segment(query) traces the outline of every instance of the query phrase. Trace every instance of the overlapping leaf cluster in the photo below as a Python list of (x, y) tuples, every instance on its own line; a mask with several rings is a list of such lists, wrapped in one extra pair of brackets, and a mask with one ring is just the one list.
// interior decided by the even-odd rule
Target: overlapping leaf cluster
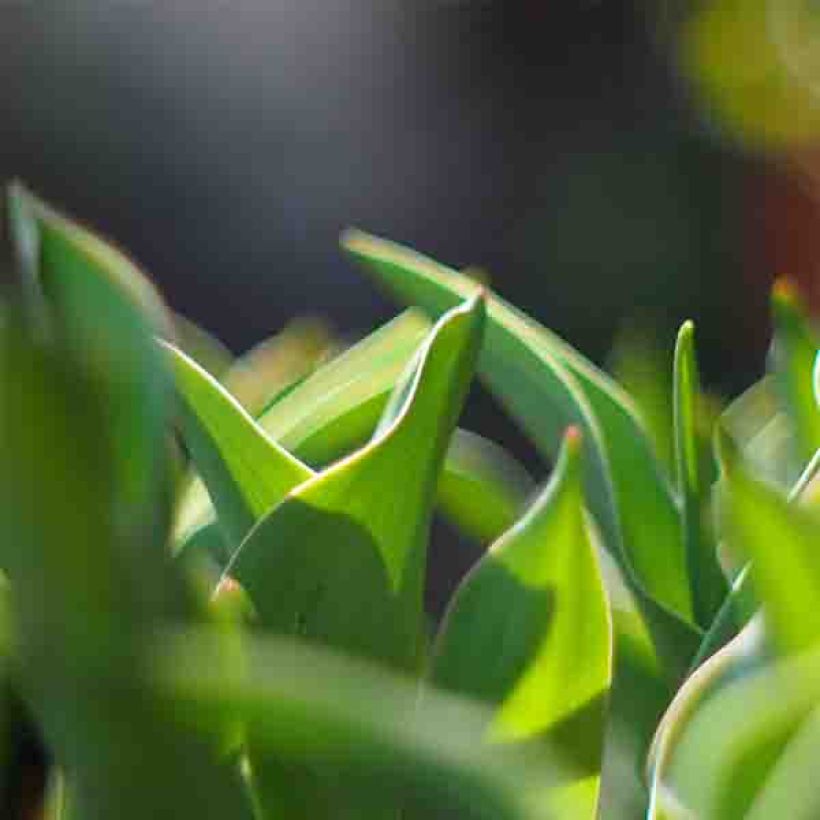
[[(658, 454), (639, 401), (565, 342), (469, 278), (393, 244), (352, 232), (343, 248), (409, 310), (342, 352), (315, 323), (292, 328), (237, 362), (205, 332), (170, 314), (146, 279), (124, 255), (16, 187), (9, 200), (19, 268), (0, 312), (0, 556), (3, 574), (0, 652), (6, 738), (25, 722), (51, 754), (47, 810), (52, 818), (388, 818), (439, 817), (536, 818), (813, 817), (817, 810), (811, 763), (820, 739), (818, 448), (820, 444), (816, 335), (787, 286), (773, 295), (775, 330), (768, 374), (714, 420), (700, 389), (692, 325), (682, 326), (675, 351), (666, 435), (673, 444), (672, 464)], [(541, 489), (501, 447), (456, 425), (474, 375), (490, 390), (554, 467)], [(429, 529), (436, 510), (486, 550), (455, 591), (441, 624), (433, 624), (424, 607)], [(12, 743), (2, 772), (14, 773)]]

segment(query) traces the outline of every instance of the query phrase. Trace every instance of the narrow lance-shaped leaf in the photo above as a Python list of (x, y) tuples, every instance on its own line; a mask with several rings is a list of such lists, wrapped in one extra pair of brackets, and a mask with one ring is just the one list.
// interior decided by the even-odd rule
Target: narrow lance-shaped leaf
[(431, 680), (440, 687), (488, 701), (496, 707), (488, 737), (503, 743), (539, 740), (551, 745), (575, 780), (562, 805), (566, 817), (594, 817), (597, 803), (607, 699), (612, 673), (612, 639), (608, 606), (594, 549), (586, 530), (581, 485), (580, 432), (570, 429), (552, 480), (524, 517), (493, 546), (457, 590), (436, 643)]
[[(694, 625), (687, 567), (679, 515), (643, 429), (623, 392), (564, 342), (496, 296), (488, 296), (488, 327), (479, 365), (481, 376), (524, 427), (544, 454), (555, 456), (562, 428), (575, 423), (583, 429), (586, 445), (585, 473), (587, 500), (602, 530), (605, 543), (612, 550), (637, 595), (672, 677), (685, 669), (698, 642), (699, 631)], [(352, 231), (343, 238), (344, 247), (400, 299), (420, 306), (435, 316), (477, 289), (470, 279), (397, 245)]]
[(820, 343), (820, 338), (811, 326), (797, 293), (787, 280), (781, 278), (772, 290), (772, 304), (774, 323), (774, 334), (771, 352), (771, 364), (780, 398), (789, 414), (796, 434), (796, 451), (793, 455), (799, 470), (811, 458), (820, 446), (820, 410), (813, 394), (812, 375)]
[[(191, 359), (168, 342), (162, 342), (174, 372), (179, 399), (181, 428), (183, 439), (214, 503), (225, 538), (229, 544), (238, 545), (257, 521), (286, 495), (293, 488), (314, 475), (313, 471), (271, 440), (226, 389)], [(195, 520), (181, 525), (196, 526)]]
[(694, 610), (698, 623), (705, 628), (711, 623), (727, 592), (727, 585), (718, 561), (715, 546), (708, 537), (704, 525), (704, 508), (708, 490), (701, 466), (701, 443), (697, 427), (699, 410), (700, 386), (694, 339), (694, 325), (689, 321), (680, 328), (676, 344), (674, 362), (674, 431), (678, 490), (682, 505), (682, 519)]

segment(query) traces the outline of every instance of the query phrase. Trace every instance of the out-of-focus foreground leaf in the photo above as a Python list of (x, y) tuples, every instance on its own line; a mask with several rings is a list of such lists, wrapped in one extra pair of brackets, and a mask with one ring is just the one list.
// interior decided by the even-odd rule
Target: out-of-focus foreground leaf
[[(705, 662), (682, 687), (659, 728), (654, 766), (653, 817), (663, 817), (662, 807), (683, 803), (698, 816), (729, 818), (744, 817), (757, 798), (772, 769), (779, 770), (779, 758), (788, 744), (797, 743), (795, 754), (814, 743), (813, 729), (807, 728), (805, 737), (795, 738), (810, 705), (802, 694), (796, 713), (789, 704), (791, 688), (782, 693), (786, 703), (770, 709), (762, 707), (751, 721), (741, 716), (740, 708), (754, 709), (752, 700), (746, 708), (723, 691), (732, 691), (733, 680), (762, 679), (758, 670), (770, 669), (771, 652), (763, 639), (770, 634), (775, 648), (781, 652), (805, 656), (807, 650), (815, 651), (820, 634), (813, 604), (820, 593), (820, 562), (817, 558), (817, 545), (820, 541), (820, 517), (792, 502), (799, 501), (814, 472), (808, 471), (788, 500), (773, 488), (750, 477), (728, 441), (720, 439), (725, 473), (725, 489), (721, 506), (727, 534), (733, 547), (749, 560), (748, 568), (738, 577), (735, 593), (762, 602), (762, 613), (722, 649)], [(727, 713), (720, 716), (720, 728), (702, 748), (710, 748), (709, 765), (699, 764), (710, 779), (705, 785), (698, 782), (692, 750), (684, 739), (703, 731), (702, 714), (721, 714), (712, 711), (714, 702), (726, 705)], [(682, 770), (686, 779), (685, 798), (679, 794), (670, 798)], [(728, 759), (714, 761), (715, 745)], [(777, 800), (782, 787), (773, 787), (772, 795), (765, 800)], [(797, 776), (787, 759), (783, 760), (790, 777)], [(677, 762), (687, 754), (691, 757), (685, 767)], [(711, 813), (700, 814), (709, 805)]]
[[(175, 730), (171, 706), (150, 696), (140, 685), (141, 672), (135, 656), (143, 635), (164, 615), (170, 616), (182, 606), (162, 542), (138, 544), (121, 536), (117, 523), (116, 459), (111, 446), (107, 409), (84, 369), (64, 353), (32, 341), (17, 327), (0, 330), (0, 462), (16, 468), (0, 470), (0, 550), (9, 574), (15, 633), (15, 652), (22, 688), (60, 764), (70, 771), (79, 815), (86, 818), (177, 818), (193, 811), (199, 817), (221, 818), (241, 811), (243, 798), (231, 773), (212, 759), (207, 739)], [(193, 794), (179, 789), (179, 782), (189, 780), (203, 785)]]
[[(193, 724), (227, 722), (238, 717), (253, 728), (255, 741), (264, 752), (305, 768), (320, 761), (328, 773), (360, 794), (362, 817), (396, 816), (397, 806), (403, 807), (402, 817), (546, 820), (552, 816), (547, 808), (552, 787), (560, 780), (560, 764), (545, 750), (486, 742), (485, 731), (491, 715), (481, 704), (438, 691), (428, 691), (420, 704), (417, 682), (325, 649), (282, 638), (246, 637), (241, 664), (226, 664), (219, 644), (210, 635), (189, 631), (165, 637), (156, 646), (152, 664), (159, 686), (174, 699), (181, 719)], [(344, 816), (344, 805), (329, 806), (329, 817)]]
[(488, 734), (501, 743), (550, 742), (572, 780), (562, 797), (562, 817), (595, 817), (598, 794), (607, 700), (612, 670), (612, 636), (607, 602), (594, 549), (586, 531), (581, 485), (580, 434), (575, 429), (569, 433), (551, 481), (524, 517), (490, 549), (457, 590), (448, 610), (434, 653), (432, 680), (438, 686), (488, 702), (496, 708)]
[(16, 184), (10, 188), (9, 203), (21, 266), (25, 276), (24, 305), (41, 332), (51, 337), (53, 345), (81, 361), (102, 397), (101, 407), (114, 455), (113, 482), (117, 489), (118, 528), (122, 536), (154, 541), (165, 536), (170, 483), (164, 443), (171, 384), (153, 336), (167, 334), (171, 322), (163, 303), (149, 281), (127, 257), (89, 231), (63, 217)]

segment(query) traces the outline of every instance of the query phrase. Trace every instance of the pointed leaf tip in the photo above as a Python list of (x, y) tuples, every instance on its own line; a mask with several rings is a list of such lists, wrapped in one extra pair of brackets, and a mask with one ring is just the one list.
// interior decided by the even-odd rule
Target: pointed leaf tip
[(793, 304), (800, 301), (799, 289), (793, 279), (787, 276), (783, 275), (777, 278), (773, 284), (771, 292), (771, 298), (775, 303), (786, 304)]

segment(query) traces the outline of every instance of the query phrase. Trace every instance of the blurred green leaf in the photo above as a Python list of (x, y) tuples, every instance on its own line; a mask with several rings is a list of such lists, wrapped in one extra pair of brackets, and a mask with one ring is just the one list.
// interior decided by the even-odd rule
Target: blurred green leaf
[(419, 704), (417, 681), (327, 650), (284, 638), (246, 637), (242, 664), (225, 664), (220, 644), (207, 634), (189, 631), (165, 637), (156, 644), (152, 665), (158, 685), (172, 697), (181, 719), (195, 726), (240, 718), (253, 729), (256, 744), (267, 753), (303, 768), (321, 761), (328, 779), (340, 786), (337, 796), (349, 799), (352, 792), (360, 802), (353, 806), (337, 801), (312, 818), (333, 817), (396, 817), (400, 806), (402, 817), (543, 820), (553, 815), (547, 810), (551, 789), (561, 778), (560, 765), (544, 750), (483, 742), (490, 714), (481, 704), (431, 689)]
[(117, 490), (118, 529), (136, 540), (153, 541), (165, 535), (170, 479), (165, 449), (166, 423), (171, 384), (153, 336), (167, 334), (171, 322), (162, 301), (144, 274), (124, 255), (92, 233), (65, 218), (16, 184), (8, 190), (18, 254), (26, 274), (25, 296), (40, 333), (51, 338), (53, 344), (81, 362), (103, 397), (102, 407), (114, 454), (113, 482)]
[(609, 369), (617, 382), (631, 398), (640, 413), (658, 459), (665, 466), (667, 476), (672, 477), (675, 469), (675, 448), (673, 430), (673, 379), (669, 370), (666, 352), (658, 347), (655, 334), (646, 329), (636, 330), (629, 324), (619, 333), (609, 357)]
[[(98, 390), (97, 375), (58, 349), (30, 339), (27, 332), (13, 325), (0, 328), (0, 475), (0, 550), (9, 575), (15, 630), (16, 663), (25, 694), (59, 762), (72, 771), (79, 816), (86, 818), (178, 818), (192, 812), (197, 817), (241, 816), (242, 794), (232, 774), (213, 759), (206, 736), (177, 732), (170, 706), (152, 696), (140, 686), (141, 671), (136, 661), (142, 637), (161, 620), (174, 618), (185, 610), (183, 590), (176, 582), (162, 541), (138, 543), (123, 535), (118, 525), (117, 451), (112, 444), (107, 392)], [(193, 793), (179, 789), (180, 780), (199, 783)], [(119, 374), (125, 380), (141, 378), (139, 372)]]
[[(820, 657), (815, 649), (772, 664), (760, 666), (747, 674), (729, 680), (699, 706), (682, 730), (667, 770), (664, 789), (690, 812), (686, 816), (705, 817), (723, 820), (746, 817), (758, 794), (763, 793), (771, 775), (789, 743), (817, 705), (820, 694)], [(785, 815), (774, 813), (771, 817), (794, 817), (789, 810)]]
[[(627, 398), (612, 381), (560, 339), (494, 295), (488, 295), (488, 326), (479, 366), (481, 376), (546, 455), (554, 458), (562, 430), (571, 423), (582, 427), (586, 445), (586, 497), (610, 547), (635, 591), (672, 677), (685, 669), (698, 642), (699, 631), (694, 625), (681, 522), (671, 491), (664, 481), (646, 435)], [(349, 232), (343, 239), (344, 248), (399, 299), (419, 305), (435, 316), (480, 288), (468, 278), (397, 245), (357, 232)]]
[(489, 543), (514, 523), (535, 491), (535, 484), (526, 470), (504, 449), (490, 440), (466, 430), (456, 429), (449, 445), (438, 484), (436, 500), (443, 514), (464, 532), (476, 538), (483, 544)]
[[(760, 668), (763, 655), (764, 637), (762, 620), (752, 621), (692, 673), (682, 685), (658, 726), (649, 756), (648, 771), (651, 786), (648, 820), (662, 820), (667, 817), (676, 817), (680, 809), (679, 801), (674, 798), (671, 787), (673, 763), (682, 737), (697, 714), (711, 698), (715, 697), (734, 680)], [(684, 812), (681, 816), (690, 816)]]
[(694, 610), (698, 623), (705, 628), (711, 623), (727, 592), (727, 585), (718, 561), (715, 546), (705, 528), (705, 511), (707, 500), (707, 480), (702, 471), (701, 442), (698, 427), (698, 416), (700, 396), (700, 382), (694, 342), (694, 325), (688, 321), (680, 328), (675, 349), (674, 364), (674, 427), (678, 493), (682, 503), (682, 516)]
[(266, 407), (286, 390), (306, 377), (332, 353), (334, 348), (330, 333), (325, 324), (318, 319), (297, 319), (287, 325), (277, 334), (253, 347), (234, 362), (222, 380), (228, 390), (252, 416), (257, 417)]
[(772, 291), (772, 304), (774, 323), (774, 332), (771, 350), (771, 365), (778, 395), (791, 420), (795, 435), (796, 451), (792, 455), (799, 470), (809, 460), (820, 447), (820, 409), (814, 396), (812, 375), (820, 343), (820, 338), (810, 324), (804, 308), (796, 292), (786, 280), (779, 280)]
[[(741, 630), (759, 608), (760, 603), (752, 587), (748, 561), (735, 577), (732, 585), (705, 636), (692, 665), (693, 670), (699, 666)], [(820, 452), (818, 452), (789, 492), (788, 501), (811, 507), (814, 503), (812, 490), (820, 471)]]
[[(756, 793), (749, 810), (745, 815), (749, 820), (768, 820), (772, 818), (787, 817), (791, 820), (811, 820), (820, 814), (820, 795), (817, 788), (815, 763), (820, 755), (820, 707), (816, 706), (811, 714), (788, 741), (762, 787)], [(723, 812), (725, 816), (737, 809), (738, 801), (733, 789), (724, 799)], [(756, 760), (748, 761), (753, 766)]]
[(547, 739), (581, 784), (572, 801), (563, 807), (573, 818), (596, 816), (607, 699), (612, 673), (612, 639), (608, 605), (594, 549), (586, 531), (581, 484), (580, 435), (575, 429), (569, 433), (551, 481), (523, 518), (495, 544), (461, 584), (450, 605), (436, 644), (431, 680), (441, 687), (478, 698), (496, 706), (489, 737), (508, 743)]
[(758, 598), (762, 603), (777, 643), (787, 652), (810, 648), (820, 637), (820, 612), (815, 604), (820, 597), (820, 554), (817, 549), (820, 538), (820, 517), (806, 509), (789, 504), (788, 499), (772, 488), (752, 478), (734, 456), (727, 456), (726, 489), (721, 511), (730, 545), (751, 560), (751, 576)]
[[(213, 501), (227, 544), (237, 546), (261, 517), (282, 500), (290, 490), (313, 476), (313, 471), (281, 447), (266, 434), (225, 388), (191, 359), (168, 342), (163, 342), (175, 379), (180, 408), (179, 417), (183, 439)], [(190, 531), (201, 526), (201, 518), (185, 519), (177, 526)], [(193, 516), (199, 512), (196, 508), (189, 508), (188, 515)]]
[(179, 313), (173, 315), (173, 325), (172, 332), (168, 340), (181, 350), (215, 378), (221, 381), (230, 368), (234, 360), (233, 354), (213, 335), (200, 326)]
[(795, 465), (794, 452), (796, 447), (794, 427), (785, 411), (781, 408), (773, 375), (768, 375), (754, 384), (730, 403), (720, 418), (721, 425), (737, 445), (744, 457), (756, 474), (785, 488), (790, 487), (799, 474), (799, 465)]

